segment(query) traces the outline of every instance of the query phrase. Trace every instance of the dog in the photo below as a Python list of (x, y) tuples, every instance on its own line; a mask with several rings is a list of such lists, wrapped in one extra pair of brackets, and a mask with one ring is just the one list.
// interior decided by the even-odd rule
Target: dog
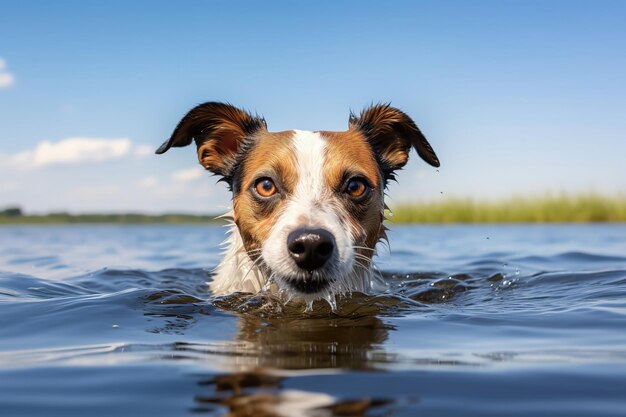
[(380, 280), (372, 265), (377, 243), (386, 238), (384, 194), (389, 181), (395, 179), (395, 173), (407, 163), (411, 147), (428, 164), (439, 168), (440, 162), (432, 147), (411, 118), (402, 111), (387, 104), (372, 105), (357, 115), (350, 113), (348, 129), (344, 131), (307, 131), (297, 130), (270, 132), (264, 119), (228, 104), (217, 102), (207, 102), (194, 107), (179, 121), (170, 138), (157, 149), (156, 154), (162, 154), (172, 147), (184, 147), (195, 141), (199, 163), (227, 184), (232, 194), (232, 210), (228, 215), (232, 222), (224, 258), (217, 268), (210, 286), (213, 295), (222, 295), (238, 292), (256, 293), (265, 289), (275, 289), (289, 298), (300, 297), (310, 304), (321, 297), (334, 305), (335, 295), (355, 292), (371, 292)]

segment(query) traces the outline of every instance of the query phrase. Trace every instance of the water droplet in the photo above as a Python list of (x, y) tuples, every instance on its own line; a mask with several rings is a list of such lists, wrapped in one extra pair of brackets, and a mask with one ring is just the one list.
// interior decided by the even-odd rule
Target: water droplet
[(394, 215), (394, 213), (390, 210), (388, 213), (388, 217), (393, 217)]
[(113, 323), (112, 328), (119, 328), (119, 325), (118, 324), (114, 324)]
[(308, 300), (307, 299), (306, 304), (305, 312), (312, 312), (313, 310), (313, 300)]
[(262, 292), (269, 292), (271, 286), (272, 280), (271, 276), (270, 278), (266, 280), (265, 284), (263, 285)]
[(332, 312), (336, 312), (337, 311), (337, 307), (336, 298), (333, 294), (328, 294), (325, 298), (325, 299), (328, 303), (330, 307)]

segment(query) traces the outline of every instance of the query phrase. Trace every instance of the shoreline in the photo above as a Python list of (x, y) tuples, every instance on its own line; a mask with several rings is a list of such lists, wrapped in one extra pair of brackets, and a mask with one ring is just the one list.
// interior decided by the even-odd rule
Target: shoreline
[[(419, 202), (395, 204), (385, 213), (389, 223), (398, 224), (541, 224), (568, 223), (582, 224), (605, 223), (626, 223), (626, 196), (590, 195), (570, 195), (535, 197), (517, 197), (492, 201), (477, 200), (466, 198), (450, 198), (437, 202)], [(88, 213), (76, 214), (61, 212), (35, 215), (24, 213), (19, 209), (13, 208), (0, 211), (0, 225), (39, 224), (227, 224), (226, 219), (219, 218), (220, 214), (205, 214), (172, 213), (158, 214), (126, 213)]]

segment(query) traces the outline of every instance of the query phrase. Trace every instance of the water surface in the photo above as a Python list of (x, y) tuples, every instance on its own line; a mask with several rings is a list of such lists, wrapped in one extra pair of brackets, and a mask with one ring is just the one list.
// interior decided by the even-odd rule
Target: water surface
[(137, 415), (278, 416), (416, 416), (504, 416), (626, 416), (626, 225), (412, 226), (392, 226), (389, 251), (384, 248), (376, 261), (390, 287), (387, 293), (339, 299), (338, 310), (333, 313), (325, 302), (316, 303), (310, 315), (299, 302), (283, 305), (267, 296), (239, 295), (211, 298), (207, 286), (211, 270), (219, 261), (224, 228), (212, 226), (6, 226), (0, 227), (0, 408), (6, 416), (133, 416)]

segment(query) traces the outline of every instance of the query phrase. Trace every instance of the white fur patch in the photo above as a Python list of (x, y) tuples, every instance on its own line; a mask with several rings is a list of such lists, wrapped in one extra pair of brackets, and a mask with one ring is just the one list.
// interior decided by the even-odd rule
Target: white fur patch
[(284, 210), (272, 230), (268, 239), (264, 244), (262, 254), (265, 261), (279, 281), (283, 277), (301, 276), (304, 280), (306, 277), (291, 258), (286, 245), (287, 237), (292, 231), (301, 228), (322, 228), (333, 234), (336, 244), (334, 256), (326, 264), (332, 274), (336, 276), (343, 275), (352, 268), (354, 258), (349, 231), (341, 220), (340, 214), (341, 204), (335, 201), (336, 197), (325, 180), (324, 171), (326, 152), (326, 139), (316, 132), (296, 131), (293, 138), (294, 149), (297, 163), (298, 180), (294, 193), (289, 198)]

